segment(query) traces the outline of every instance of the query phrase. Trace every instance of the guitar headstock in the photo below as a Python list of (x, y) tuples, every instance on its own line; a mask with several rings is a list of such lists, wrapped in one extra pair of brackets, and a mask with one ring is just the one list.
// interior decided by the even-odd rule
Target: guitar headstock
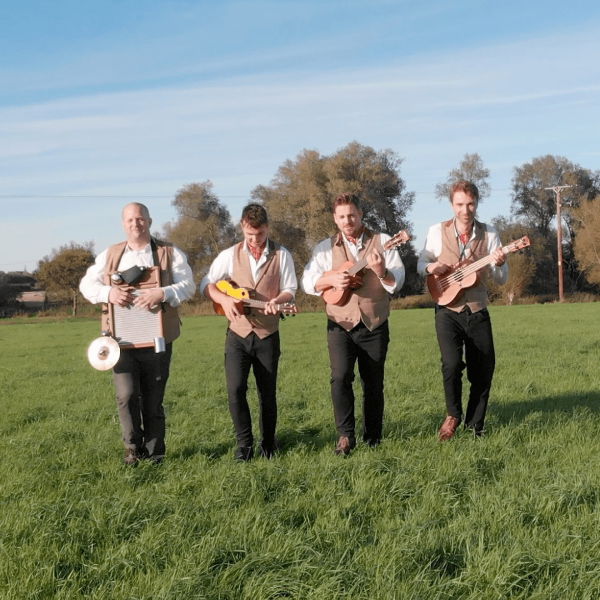
[(530, 241), (527, 235), (513, 241), (507, 247), (508, 252), (515, 252), (519, 250), (523, 249), (531, 245)]
[(278, 305), (279, 311), (284, 315), (293, 315), (298, 313), (297, 305), (294, 303), (285, 303)]
[(407, 242), (411, 239), (409, 234), (405, 230), (401, 230), (401, 231), (397, 233), (386, 242), (383, 247), (384, 250), (388, 250), (395, 247)]

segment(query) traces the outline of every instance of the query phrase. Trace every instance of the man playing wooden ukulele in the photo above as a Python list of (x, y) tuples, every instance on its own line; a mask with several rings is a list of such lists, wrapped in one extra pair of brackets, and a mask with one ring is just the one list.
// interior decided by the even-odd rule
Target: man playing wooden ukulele
[[(353, 383), (355, 365), (357, 361), (364, 394), (363, 411), (364, 422), (363, 439), (371, 447), (377, 446), (381, 442), (384, 405), (384, 368), (389, 340), (388, 318), (390, 310), (390, 294), (402, 287), (405, 275), (403, 263), (396, 249), (383, 250), (382, 245), (390, 239), (387, 234), (375, 234), (364, 227), (359, 199), (355, 195), (343, 194), (334, 199), (333, 217), (339, 231), (333, 237), (325, 239), (315, 247), (310, 261), (304, 271), (302, 282), (306, 293), (320, 295), (332, 288), (340, 290), (356, 288), (344, 305), (327, 304), (327, 335), (331, 369), (331, 389), (336, 427), (339, 437), (335, 450), (337, 455), (348, 455), (356, 445)], [(342, 266), (349, 261), (357, 261), (366, 258), (366, 266), (359, 277), (351, 276)]]
[[(288, 250), (268, 238), (269, 227), (267, 213), (263, 206), (256, 204), (249, 204), (243, 210), (240, 225), (245, 240), (223, 251), (217, 256), (200, 285), (200, 291), (221, 306), (229, 322), (225, 346), (225, 366), (230, 413), (235, 427), (237, 441), (236, 460), (245, 461), (252, 459), (254, 453), (251, 416), (246, 396), (249, 371), (251, 366), (255, 376), (260, 406), (261, 456), (271, 458), (276, 450), (275, 432), (277, 417), (276, 388), (278, 363), (280, 354), (279, 323), (279, 304), (293, 301), (297, 286), (297, 282), (292, 258)], [(253, 310), (246, 315), (238, 300), (219, 290), (216, 284), (225, 279), (234, 281), (240, 287), (253, 289), (257, 300), (264, 302), (263, 310)]]
[(452, 273), (454, 265), (465, 260), (475, 261), (489, 255), (493, 262), (478, 274), (474, 286), (461, 288), (457, 282), (458, 293), (455, 298), (443, 306), (438, 303), (435, 308), (435, 326), (441, 354), (442, 369), (447, 415), (439, 431), (439, 440), (444, 441), (452, 438), (463, 418), (462, 407), (462, 373), (466, 365), (470, 389), (468, 405), (464, 420), (465, 428), (471, 429), (477, 437), (484, 433), (484, 423), (495, 365), (495, 357), (490, 316), (487, 309), (488, 299), (485, 281), (489, 275), (498, 285), (506, 282), (508, 271), (498, 234), (493, 228), (475, 219), (479, 195), (477, 187), (469, 181), (458, 181), (452, 186), (449, 196), (455, 218), (430, 226), (425, 244), (418, 261), (418, 273), (435, 277)]

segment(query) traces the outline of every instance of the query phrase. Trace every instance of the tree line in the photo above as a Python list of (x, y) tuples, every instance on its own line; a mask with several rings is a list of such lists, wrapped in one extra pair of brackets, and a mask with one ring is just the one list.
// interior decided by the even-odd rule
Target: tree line
[[(511, 215), (500, 215), (492, 220), (504, 243), (528, 234), (533, 244), (527, 252), (510, 256), (510, 277), (507, 285), (491, 292), (511, 302), (523, 295), (550, 295), (556, 293), (557, 236), (555, 194), (548, 188), (559, 185), (571, 185), (563, 193), (562, 229), (566, 292), (600, 292), (600, 171), (591, 172), (561, 156), (545, 155), (513, 168)], [(415, 201), (415, 192), (409, 191), (401, 173), (402, 158), (391, 150), (377, 150), (354, 141), (330, 155), (323, 155), (315, 150), (302, 150), (294, 160), (288, 159), (278, 169), (269, 185), (259, 185), (250, 192), (250, 199), (264, 205), (270, 217), (270, 235), (284, 244), (293, 254), (299, 272), (308, 260), (313, 246), (320, 240), (334, 233), (330, 207), (333, 198), (342, 192), (357, 193), (362, 199), (365, 224), (371, 229), (393, 234), (402, 229), (411, 232), (412, 226), (408, 216)], [(228, 210), (215, 193), (211, 180), (186, 185), (179, 190), (172, 202), (177, 217), (156, 234), (180, 247), (187, 255), (195, 277), (199, 281), (216, 255), (241, 237)], [(78, 245), (70, 243), (40, 260), (36, 276), (41, 286), (51, 293), (69, 297), (76, 312), (79, 279), (94, 259), (91, 244)], [(489, 173), (478, 153), (465, 154), (460, 164), (435, 186), (435, 195), (444, 201), (453, 182), (461, 178), (472, 181), (479, 187), (482, 203), (490, 196)], [(416, 273), (417, 252), (411, 242), (398, 248), (407, 269), (407, 279), (401, 293), (406, 295), (423, 293), (423, 281)], [(440, 210), (440, 221), (448, 211)]]

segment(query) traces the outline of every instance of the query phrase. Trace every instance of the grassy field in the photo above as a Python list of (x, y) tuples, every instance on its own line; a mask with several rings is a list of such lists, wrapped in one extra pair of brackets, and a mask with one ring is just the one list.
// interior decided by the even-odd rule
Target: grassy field
[(4, 599), (275, 599), (587, 599), (600, 598), (600, 303), (491, 308), (497, 351), (497, 365), (486, 438), (480, 440), (463, 433), (447, 444), (437, 442), (436, 433), (444, 412), (432, 310), (395, 311), (391, 318), (392, 340), (387, 364), (385, 441), (377, 450), (361, 446), (347, 459), (332, 455), (335, 436), (329, 394), (324, 315), (304, 314), (283, 322), (279, 388), (281, 454), (275, 460), (236, 464), (232, 459), (234, 440), (225, 397), (222, 361), (225, 321), (219, 317), (189, 317), (176, 344), (166, 402), (168, 413), (168, 460), (162, 465), (123, 466), (110, 374), (95, 371), (86, 363), (85, 350), (100, 328), (95, 321), (23, 322), (0, 325), (2, 412), (0, 428), (0, 597)]

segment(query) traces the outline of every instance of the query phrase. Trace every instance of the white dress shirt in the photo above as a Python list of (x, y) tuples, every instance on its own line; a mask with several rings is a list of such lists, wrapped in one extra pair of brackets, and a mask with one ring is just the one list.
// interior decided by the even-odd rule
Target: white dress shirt
[[(331, 238), (324, 239), (314, 248), (312, 256), (305, 268), (302, 279), (302, 287), (306, 293), (319, 296), (323, 294), (315, 289), (316, 283), (325, 272), (333, 270), (332, 249)], [(383, 288), (391, 294), (400, 289), (404, 283), (405, 275), (404, 265), (396, 248), (391, 248), (383, 253), (386, 268), (394, 276), (394, 284), (388, 285), (382, 281)], [(349, 240), (342, 234), (343, 241), (349, 255), (358, 260), (359, 253), (363, 248), (363, 234), (357, 239), (356, 244)], [(380, 233), (380, 239), (382, 247), (390, 238), (388, 234)]]
[[(419, 256), (417, 267), (418, 273), (422, 275), (428, 275), (426, 269), (429, 264), (437, 261), (442, 252), (442, 227), (443, 223), (437, 223), (429, 228), (424, 247)], [(500, 268), (494, 264), (489, 265), (489, 273), (494, 281), (498, 284), (504, 284), (508, 277), (508, 266), (506, 262)], [(502, 247), (497, 231), (489, 225), (486, 225), (488, 236), (487, 254), (491, 254), (495, 250)], [(471, 258), (469, 243), (475, 238), (476, 234), (477, 223), (475, 222), (471, 236), (464, 253), (464, 258), (467, 259)]]
[[(202, 279), (199, 286), (200, 293), (203, 294), (205, 289), (208, 284), (216, 284), (219, 280), (232, 278), (233, 269), (235, 245), (222, 251), (214, 260), (208, 272)], [(293, 260), (289, 251), (280, 245), (280, 293), (289, 292), (294, 298), (297, 288), (297, 280), (294, 268)], [(267, 261), (269, 256), (269, 252), (274, 250), (268, 250), (270, 245), (268, 240), (263, 251), (258, 260), (256, 260), (248, 248), (246, 242), (244, 241), (242, 250), (248, 255), (252, 278), (255, 283), (260, 278), (260, 271)]]
[[(173, 247), (171, 266), (173, 284), (161, 288), (164, 293), (165, 302), (169, 303), (172, 307), (177, 307), (184, 301), (192, 298), (195, 292), (195, 286), (191, 269), (183, 252), (177, 248)], [(80, 291), (87, 300), (92, 303), (108, 303), (111, 286), (104, 283), (105, 270), (108, 248), (97, 256), (94, 264), (89, 267), (79, 286)], [(121, 272), (133, 266), (148, 267), (154, 266), (151, 244), (149, 243), (141, 250), (135, 250), (126, 245), (124, 252), (119, 263), (118, 268)]]

